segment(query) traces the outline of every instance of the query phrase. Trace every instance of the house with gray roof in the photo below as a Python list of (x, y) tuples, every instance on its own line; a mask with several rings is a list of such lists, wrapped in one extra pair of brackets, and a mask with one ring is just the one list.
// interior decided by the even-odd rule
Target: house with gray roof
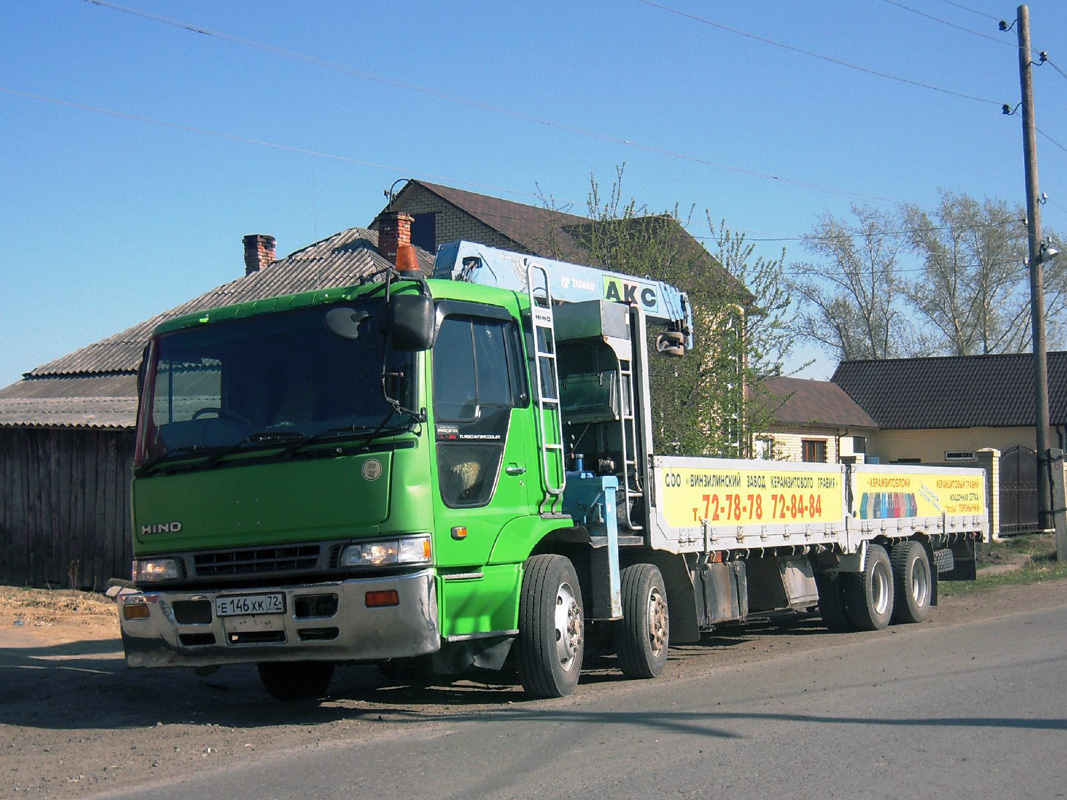
[[(869, 438), (869, 452), (887, 463), (936, 463), (973, 461), (973, 452), (986, 447), (1004, 451), (1021, 446), (1033, 450), (1036, 445), (1032, 354), (993, 355), (881, 360), (846, 361), (839, 364), (831, 380), (876, 421), (878, 430)], [(1047, 359), (1052, 447), (1067, 447), (1067, 352), (1050, 352)]]
[(761, 401), (766, 403), (773, 423), (769, 431), (758, 435), (753, 445), (756, 457), (795, 461), (837, 463), (845, 459), (854, 459), (862, 464), (865, 457), (867, 439), (878, 429), (875, 420), (843, 390), (832, 382), (785, 377), (767, 378), (762, 384), (766, 392)]
[[(950, 464), (957, 466), (984, 466), (991, 450), (999, 453), (992, 468), (997, 489), (998, 529), (1000, 533), (1017, 533), (1038, 529), (1037, 474), (1033, 355), (1011, 354), (841, 362), (831, 379), (877, 422), (877, 430), (868, 437), (868, 454), (886, 463)], [(1067, 352), (1051, 352), (1046, 355), (1050, 410), (1050, 446), (1067, 450)]]

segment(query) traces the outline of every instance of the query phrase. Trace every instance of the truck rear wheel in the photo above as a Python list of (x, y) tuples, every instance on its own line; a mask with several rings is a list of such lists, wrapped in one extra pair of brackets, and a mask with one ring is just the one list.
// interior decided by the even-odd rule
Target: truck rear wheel
[(534, 556), (527, 560), (521, 590), (519, 612), (519, 632), (516, 644), (517, 667), (521, 684), (528, 694), (537, 698), (561, 697), (570, 694), (577, 685), (584, 655), (584, 613), (581, 592), (573, 565), (563, 556), (550, 554)]
[(651, 564), (637, 564), (623, 569), (621, 576), (623, 619), (615, 623), (614, 641), (620, 667), (624, 675), (631, 678), (647, 679), (657, 677), (663, 670), (667, 661), (669, 642), (669, 615), (663, 579), (659, 569)]
[(895, 597), (892, 621), (899, 623), (919, 623), (928, 617), (932, 592), (931, 568), (925, 548), (920, 542), (913, 540), (905, 540), (894, 545), (891, 552), (891, 559), (894, 582), (894, 593)]
[(819, 613), (828, 630), (836, 633), (847, 632), (853, 629), (845, 607), (844, 587), (840, 574), (835, 571), (831, 571), (814, 575), (819, 598)]
[(325, 694), (334, 674), (335, 664), (329, 661), (295, 661), (291, 662), (261, 662), (257, 664), (260, 679), (268, 693), (276, 700), (287, 701), (318, 698)]
[(868, 548), (864, 570), (859, 573), (846, 573), (841, 576), (845, 581), (845, 602), (847, 615), (855, 629), (864, 631), (881, 630), (888, 626), (893, 611), (894, 599), (893, 575), (889, 557), (884, 547), (872, 543)]

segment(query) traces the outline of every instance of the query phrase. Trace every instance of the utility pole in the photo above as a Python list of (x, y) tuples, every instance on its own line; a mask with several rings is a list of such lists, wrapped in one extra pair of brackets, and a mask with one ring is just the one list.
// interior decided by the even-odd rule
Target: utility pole
[(1050, 528), (1050, 478), (1048, 453), (1049, 413), (1044, 296), (1040, 210), (1033, 94), (1031, 49), (1028, 6), (1020, 5), (1017, 11), (1017, 20), (1025, 171), (1033, 351), (1036, 442), (1038, 465), (1038, 501), (1039, 525), (1044, 530)]

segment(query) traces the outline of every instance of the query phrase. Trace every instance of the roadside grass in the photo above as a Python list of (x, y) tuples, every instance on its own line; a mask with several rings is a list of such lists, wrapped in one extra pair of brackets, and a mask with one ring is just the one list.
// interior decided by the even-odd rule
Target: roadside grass
[(977, 577), (975, 581), (952, 581), (938, 582), (938, 592), (943, 596), (957, 596), (980, 592), (1001, 586), (1028, 584), (1067, 578), (1067, 563), (1057, 562), (1055, 537), (1051, 535), (1033, 534), (1012, 537), (990, 544), (982, 543), (978, 545), (977, 560)]

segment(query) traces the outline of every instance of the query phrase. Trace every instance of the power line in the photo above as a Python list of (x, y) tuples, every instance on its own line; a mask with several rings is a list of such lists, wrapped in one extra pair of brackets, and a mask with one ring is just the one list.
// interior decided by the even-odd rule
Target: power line
[(786, 50), (855, 70), (867, 74), (968, 100), (1000, 106), (1002, 102), (967, 94), (879, 71), (790, 45), (721, 24), (700, 16), (686, 12), (649, 0), (636, 0), (646, 5), (731, 33)]
[(141, 10), (129, 8), (104, 0), (85, 0), (92, 4), (262, 51), (286, 58), (311, 64), (371, 81), (497, 114), (558, 129), (571, 133), (702, 165), (833, 195), (856, 198), (879, 203), (896, 203), (896, 200), (818, 184), (714, 161), (640, 142), (623, 137), (599, 132), (452, 94), (428, 87), (402, 81), (260, 42), (205, 28)]
[(1056, 72), (1066, 79), (1067, 79), (1067, 73), (1049, 59), (1048, 59), (1046, 54), (1045, 62), (1052, 66)]
[(976, 31), (910, 7), (896, 0), (884, 0), (882, 1), (927, 19), (947, 26), (994, 42), (1016, 48), (1015, 44), (1000, 37), (990, 35)]
[(1039, 128), (1036, 128), (1037, 132), (1048, 141), (1058, 148), (1066, 152), (1067, 152), (1067, 147), (1061, 144)]
[(481, 184), (457, 178), (412, 170), (331, 153), (272, 142), (219, 131), (195, 127), (182, 124), (61, 99), (31, 93), (0, 86), (0, 91), (8, 94), (114, 117), (146, 123), (168, 128), (281, 150), (364, 166), (388, 171), (403, 175), (415, 175), (439, 181), (445, 181), (482, 189), (530, 197), (538, 197), (535, 193), (522, 192), (487, 184)]
[(991, 20), (995, 22), (999, 22), (999, 18), (993, 15), (970, 8), (953, 0), (942, 0), (942, 1), (954, 7)]

